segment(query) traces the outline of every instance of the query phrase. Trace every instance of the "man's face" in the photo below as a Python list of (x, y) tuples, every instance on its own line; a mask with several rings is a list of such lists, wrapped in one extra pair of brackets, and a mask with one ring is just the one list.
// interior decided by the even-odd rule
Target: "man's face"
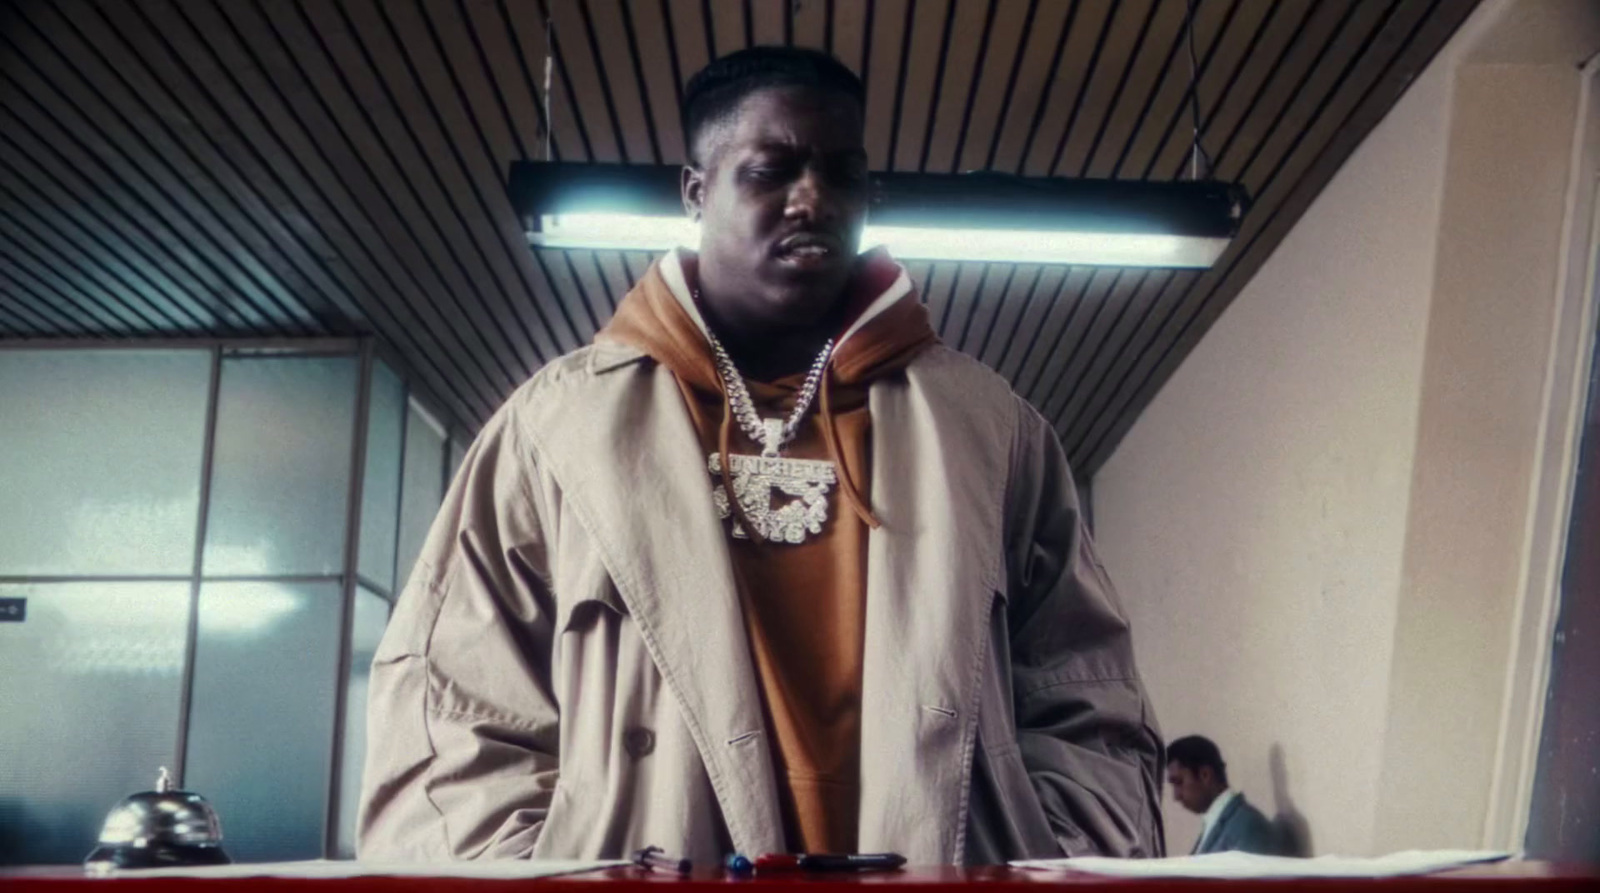
[(683, 181), (684, 205), (701, 219), (699, 269), (702, 285), (726, 303), (722, 310), (763, 325), (804, 327), (818, 324), (836, 307), (853, 270), (867, 206), (868, 180), (861, 111), (853, 102), (837, 95), (798, 88), (772, 88), (747, 95), (730, 121), (710, 128), (697, 148), (702, 169), (686, 168)]
[(1209, 808), (1217, 793), (1215, 789), (1215, 776), (1211, 767), (1202, 767), (1197, 771), (1175, 761), (1168, 764), (1167, 780), (1172, 792), (1173, 798), (1190, 811), (1197, 814), (1202, 814)]

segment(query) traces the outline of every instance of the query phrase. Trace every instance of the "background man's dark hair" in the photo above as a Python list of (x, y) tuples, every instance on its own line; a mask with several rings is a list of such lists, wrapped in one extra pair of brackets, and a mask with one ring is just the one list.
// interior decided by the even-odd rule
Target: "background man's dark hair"
[(1211, 768), (1219, 783), (1226, 787), (1228, 783), (1225, 764), (1218, 747), (1212, 740), (1197, 735), (1180, 738), (1167, 745), (1167, 758), (1169, 763), (1176, 762), (1197, 774), (1202, 767)]
[(835, 58), (823, 52), (795, 47), (758, 46), (739, 51), (714, 60), (690, 79), (682, 98), (682, 127), (690, 162), (698, 166), (706, 160), (697, 157), (700, 138), (705, 131), (723, 122), (735, 111), (744, 98), (756, 91), (776, 87), (802, 87), (845, 96), (864, 109), (865, 101), (864, 87), (859, 78)]

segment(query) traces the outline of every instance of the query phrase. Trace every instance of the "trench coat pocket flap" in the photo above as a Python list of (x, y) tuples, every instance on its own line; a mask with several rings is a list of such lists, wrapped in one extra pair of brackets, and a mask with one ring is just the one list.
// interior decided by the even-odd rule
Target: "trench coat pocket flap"
[(629, 617), (629, 611), (614, 589), (606, 586), (604, 589), (584, 598), (562, 603), (557, 612), (557, 630), (561, 633), (584, 630), (594, 625), (600, 616), (608, 611), (618, 617)]

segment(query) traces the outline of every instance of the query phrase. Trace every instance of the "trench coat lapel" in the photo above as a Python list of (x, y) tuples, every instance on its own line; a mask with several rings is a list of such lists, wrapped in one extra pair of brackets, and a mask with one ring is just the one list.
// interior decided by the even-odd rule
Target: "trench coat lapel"
[(614, 346), (595, 350), (595, 404), (609, 409), (557, 421), (561, 435), (544, 440), (553, 454), (545, 457), (563, 483), (563, 494), (596, 546), (663, 680), (677, 701), (705, 765), (735, 847), (743, 853), (778, 852), (785, 850), (769, 743), (722, 523), (716, 518), (706, 461), (672, 375), (631, 348)]

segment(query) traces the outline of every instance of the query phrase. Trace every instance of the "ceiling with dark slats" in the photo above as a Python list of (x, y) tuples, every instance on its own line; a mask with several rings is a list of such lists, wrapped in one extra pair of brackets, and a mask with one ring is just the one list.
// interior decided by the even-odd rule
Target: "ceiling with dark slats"
[(867, 140), (874, 169), (943, 172), (990, 169), (1027, 175), (1168, 180), (1190, 176), (1190, 81), (1197, 74), (1201, 137), (1219, 178), (1242, 183), (1255, 199), (1239, 238), (1210, 272), (936, 262), (910, 265), (945, 341), (997, 368), (1055, 424), (1079, 472), (1092, 475), (1162, 384), (1347, 157), (1476, 4), (1465, 0), (1196, 0), (1192, 57), (1183, 0), (0, 0), (0, 339), (380, 336), (408, 374), (462, 424), (472, 428), (539, 365), (588, 341), (653, 258), (639, 253), (528, 250), (504, 191), (510, 161), (521, 159), (677, 164), (683, 159), (677, 108), (681, 84), (710, 58), (753, 44), (791, 43), (831, 50), (864, 78), (868, 93)]

